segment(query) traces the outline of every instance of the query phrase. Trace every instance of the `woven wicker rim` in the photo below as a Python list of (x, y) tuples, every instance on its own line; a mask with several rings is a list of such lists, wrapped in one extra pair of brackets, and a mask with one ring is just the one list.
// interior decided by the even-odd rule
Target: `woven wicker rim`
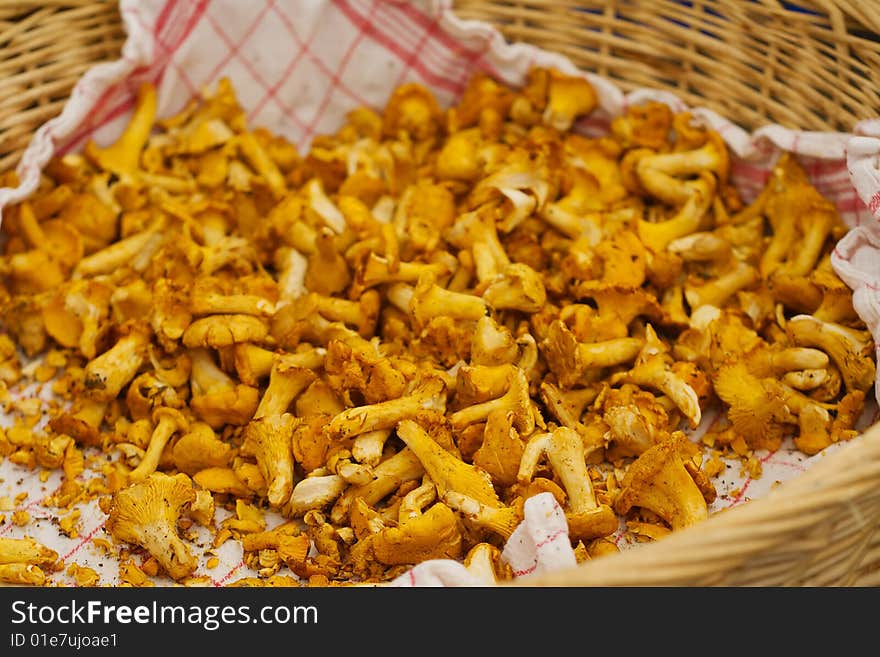
[(577, 65), (613, 81), (625, 91), (640, 87), (670, 89), (690, 106), (710, 108), (747, 129), (755, 129), (771, 121), (793, 129), (849, 132), (858, 120), (880, 116), (880, 2), (876, 0), (803, 0), (793, 4), (778, 1), (704, 0), (699, 2), (619, 0), (583, 3), (536, 0), (521, 2), (487, 2), (479, 0), (456, 0), (455, 9), (461, 17), (485, 20), (497, 26), (509, 40), (521, 40), (566, 55)]
[[(880, 0), (804, 0), (800, 11), (778, 1), (704, 0), (700, 2), (613, 0), (599, 4), (535, 0), (528, 2), (457, 0), (453, 5), (460, 17), (485, 20), (497, 26), (505, 36), (564, 54), (577, 65), (610, 79), (625, 91), (644, 86), (670, 90), (690, 105), (711, 108), (749, 130), (771, 122), (799, 129), (850, 131), (858, 120), (880, 117)], [(700, 525), (681, 530), (657, 542), (584, 563), (570, 571), (535, 575), (514, 581), (508, 586), (850, 585), (880, 585), (880, 425), (875, 425), (858, 438), (766, 496), (714, 515)], [(115, 3), (110, 0), (0, 1), (0, 172), (15, 166), (36, 127), (60, 112), (74, 83), (92, 65), (117, 58), (125, 38)]]

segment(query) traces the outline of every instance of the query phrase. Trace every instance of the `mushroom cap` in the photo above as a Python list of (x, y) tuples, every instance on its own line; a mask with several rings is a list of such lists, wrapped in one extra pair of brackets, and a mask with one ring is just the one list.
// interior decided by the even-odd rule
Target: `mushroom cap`
[(569, 536), (574, 540), (584, 540), (612, 535), (619, 527), (619, 518), (611, 507), (605, 504), (601, 504), (595, 509), (584, 512), (565, 514), (569, 530)]
[(636, 506), (643, 506), (655, 512), (672, 525), (673, 529), (692, 524), (708, 517), (708, 508), (704, 495), (684, 465), (684, 460), (689, 450), (693, 449), (689, 439), (684, 434), (674, 433), (667, 439), (655, 444), (629, 465), (621, 483), (622, 489), (615, 502), (615, 510), (623, 516)]
[(217, 438), (212, 429), (205, 423), (193, 423), (189, 430), (182, 435), (174, 445), (171, 452), (174, 465), (181, 471), (191, 475), (210, 467), (224, 467), (230, 462), (232, 451), (231, 445)]
[(198, 561), (177, 534), (176, 524), (181, 512), (195, 500), (196, 494), (189, 477), (182, 473), (174, 475), (154, 472), (143, 480), (120, 490), (113, 496), (105, 527), (115, 539), (145, 547), (173, 579), (180, 579), (192, 573), (198, 565)]
[(258, 388), (242, 384), (236, 384), (232, 389), (191, 397), (190, 406), (196, 415), (216, 430), (226, 425), (244, 425), (252, 418), (259, 404), (260, 393)]
[(268, 335), (268, 328), (265, 322), (254, 316), (239, 314), (224, 315), (220, 314), (199, 318), (191, 323), (183, 333), (182, 340), (184, 345), (191, 348), (206, 347), (219, 348), (245, 342), (256, 343), (262, 343)]
[(422, 514), (411, 519), (397, 527), (388, 527), (379, 532), (373, 539), (374, 554), (380, 562), (389, 565), (414, 564), (431, 559), (458, 559), (463, 552), (463, 541), (457, 516), (446, 504), (436, 503)]

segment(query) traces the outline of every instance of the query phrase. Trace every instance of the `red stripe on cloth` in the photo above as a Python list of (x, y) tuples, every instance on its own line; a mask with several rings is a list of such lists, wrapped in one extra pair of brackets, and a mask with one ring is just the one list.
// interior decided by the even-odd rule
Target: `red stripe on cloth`
[(133, 68), (131, 75), (134, 76), (143, 71), (148, 70), (148, 65), (140, 63), (136, 63), (133, 59), (125, 54), (121, 56), (122, 61), (129, 63)]
[[(236, 43), (226, 33), (217, 21), (210, 13), (206, 14), (206, 18), (216, 33), (229, 49), (227, 55), (221, 60), (217, 64), (207, 77), (207, 81), (213, 81), (219, 73), (232, 59), (240, 55), (240, 49), (253, 34), (259, 24), (274, 4), (270, 0), (259, 13), (256, 18), (249, 26), (240, 40)], [(268, 85), (250, 61), (243, 57), (238, 58), (256, 81), (268, 90)]]
[[(364, 25), (364, 33), (375, 42), (396, 56), (402, 61), (406, 61), (411, 53), (402, 47), (398, 41), (389, 33), (378, 28), (377, 23)], [(461, 84), (457, 84), (442, 76), (437, 75), (420, 60), (413, 62), (413, 69), (427, 82), (431, 85), (445, 90), (455, 95), (460, 94), (463, 88)], [(354, 9), (348, 0), (334, 0), (335, 4), (346, 17), (354, 24), (365, 23), (365, 16)]]
[(782, 460), (774, 463), (774, 467), (784, 467), (796, 470), (802, 472), (806, 470), (806, 467), (802, 463), (798, 462), (794, 462), (786, 460)]
[(163, 30), (169, 19), (172, 13), (172, 7), (176, 4), (176, 0), (168, 0), (158, 15), (155, 27), (155, 33), (159, 33)]
[[(413, 70), (425, 80), (428, 73), (434, 78), (434, 86), (438, 86), (435, 80), (443, 80), (446, 87), (456, 95), (463, 89), (474, 67), (473, 59), (481, 55), (481, 51), (472, 52), (456, 44), (453, 48), (449, 48), (437, 38), (442, 32), (437, 21), (416, 23), (398, 11), (394, 11), (383, 5), (384, 12), (377, 19), (376, 23), (382, 23), (381, 27), (410, 54), (403, 59), (407, 65), (406, 72)], [(405, 79), (405, 73), (401, 80)]]
[[(127, 80), (107, 88), (89, 114), (95, 119), (88, 121), (84, 127), (76, 132), (58, 147), (58, 153), (63, 154), (77, 148), (83, 140), (133, 107), (134, 99), (128, 91), (124, 90)], [(175, 41), (167, 44), (162, 44), (156, 39), (162, 55), (151, 64), (143, 78), (158, 86), (164, 74), (166, 64), (172, 60), (174, 54), (187, 38), (205, 13), (210, 0), (199, 0), (196, 4), (184, 3), (184, 10), (192, 10), (185, 22), (184, 29), (179, 32)], [(168, 22), (178, 6), (178, 0), (168, 0), (160, 13), (156, 29), (157, 33), (160, 21)], [(104, 114), (104, 107), (121, 96), (123, 101)], [(142, 21), (140, 14), (135, 10), (131, 14)], [(149, 26), (143, 26), (150, 31)]]
[[(399, 6), (401, 11), (409, 17), (413, 21), (420, 24), (426, 30), (433, 29), (432, 26), (437, 27), (440, 16), (428, 16), (408, 3), (401, 3)], [(437, 39), (450, 51), (456, 52), (462, 49), (462, 45), (444, 31), (441, 30), (437, 32)]]
[(872, 196), (867, 205), (868, 210), (873, 214), (876, 214), (879, 209), (880, 211), (880, 191), (876, 191)]
[[(129, 13), (137, 19), (145, 31), (153, 34), (155, 44), (159, 52), (153, 63), (146, 69), (153, 72), (147, 75), (148, 79), (153, 79), (158, 86), (164, 78), (164, 74), (168, 67), (174, 68), (192, 98), (198, 93), (196, 86), (189, 77), (185, 69), (174, 61), (173, 55), (180, 46), (190, 34), (206, 9), (209, 0), (199, 0), (195, 3), (184, 3), (180, 6), (175, 0), (171, 0), (165, 6), (155, 27), (148, 24), (136, 7), (130, 8)], [(168, 16), (175, 14), (174, 20), (170, 23), (172, 28), (177, 28), (176, 33), (170, 30), (164, 30), (161, 23), (168, 20)], [(177, 7), (181, 7), (181, 11), (177, 11)]]
[[(750, 485), (754, 480), (750, 474), (741, 488), (733, 500), (731, 501), (729, 506), (732, 507), (739, 503), (743, 498)], [(760, 460), (761, 465), (765, 463), (777, 453), (775, 452), (770, 452)]]
[(413, 57), (418, 56), (418, 61), (438, 76), (442, 77), (455, 85), (462, 85), (469, 75), (475, 58), (482, 54), (481, 50), (473, 51), (460, 47), (453, 49), (447, 49), (445, 45), (436, 38), (441, 32), (440, 24), (436, 22), (426, 29), (418, 28), (419, 38), (412, 47)]
[[(318, 57), (308, 48), (306, 48), (306, 53), (310, 59), (321, 72), (333, 79), (338, 88), (360, 105), (368, 106), (369, 102), (362, 96), (352, 89), (339, 77), (338, 72), (328, 67), (326, 63)], [(283, 12), (277, 11), (279, 15), (287, 28), (291, 33), (293, 37), (301, 47), (305, 45), (296, 32), (288, 17)], [(362, 40), (364, 35), (359, 33), (364, 31), (364, 28), (370, 26), (370, 21), (366, 19), (363, 25), (354, 25), (359, 31), (358, 40)], [(372, 12), (368, 15), (372, 18)], [(308, 45), (312, 42), (310, 38)], [(376, 2), (381, 2), (381, 0), (376, 0)]]
[(210, 0), (199, 0), (195, 4), (183, 3), (184, 10), (189, 10), (189, 15), (182, 21), (178, 17), (173, 23), (182, 27), (175, 36), (168, 35), (167, 41), (161, 30), (157, 30), (157, 43), (162, 51), (165, 65), (159, 76), (157, 84), (161, 84), (168, 67), (173, 67), (189, 92), (191, 97), (197, 95), (198, 90), (187, 74), (186, 70), (175, 62), (173, 55), (189, 36), (207, 9)]
[[(68, 151), (86, 137), (89, 136), (101, 126), (109, 122), (121, 113), (117, 110), (112, 110), (106, 117), (103, 113), (104, 107), (119, 94), (120, 88), (118, 84), (105, 90), (93, 107), (90, 113), (90, 118), (82, 128), (66, 139), (65, 143), (59, 147), (58, 152), (62, 154)], [(130, 97), (123, 103), (126, 109), (130, 108), (135, 103)]]
[(751, 476), (749, 476), (734, 498), (730, 502), (729, 506), (734, 506), (740, 502), (749, 486), (753, 480)]
[(518, 85), (520, 81), (501, 74), (484, 56), (491, 48), (491, 42), (487, 39), (480, 49), (470, 49), (460, 46), (450, 49), (446, 49), (445, 45), (434, 37), (442, 33), (439, 22), (435, 22), (433, 31), (428, 32), (432, 38), (425, 42), (419, 53), (420, 61), (429, 66), (436, 74), (444, 76), (450, 83), (458, 88), (464, 88), (476, 69), (483, 71), (500, 81)]
[[(187, 2), (183, 3), (180, 17), (175, 17), (175, 23), (178, 27), (178, 31), (164, 33), (160, 31), (159, 35), (166, 44), (171, 44), (174, 50), (180, 46), (185, 39), (189, 36), (196, 24), (205, 13), (210, 3), (210, 0), (196, 0), (196, 2)], [(180, 20), (185, 16), (185, 20)]]
[(404, 68), (402, 69), (394, 86), (398, 86), (404, 83), (410, 71), (418, 59), (422, 58), (426, 44), (437, 32), (438, 26), (436, 22), (432, 22), (422, 33), (414, 47), (404, 62)]
[(761, 185), (765, 184), (770, 175), (770, 170), (744, 162), (734, 161), (731, 167), (731, 176), (739, 180), (750, 182)]
[[(77, 150), (83, 141), (91, 136), (97, 130), (104, 125), (109, 123), (131, 109), (134, 105), (134, 100), (129, 98), (101, 117), (100, 121), (87, 123), (84, 127), (67, 140), (63, 146), (59, 147), (58, 154), (62, 155), (73, 150)], [(95, 109), (93, 115), (98, 115), (98, 108)], [(106, 102), (103, 98), (99, 103)]]
[(849, 179), (831, 179), (829, 180), (817, 180), (813, 181), (817, 189), (826, 196), (831, 196), (833, 200), (839, 202), (851, 197), (857, 193)]
[[(840, 212), (844, 214), (853, 214), (860, 215), (862, 211), (866, 209), (864, 203), (858, 198), (850, 198), (837, 203), (837, 207)], [(857, 215), (855, 219), (859, 218)]]
[(845, 160), (831, 160), (809, 159), (803, 159), (802, 164), (808, 175), (811, 179), (815, 178), (837, 176), (848, 176), (849, 172)]
[[(249, 112), (249, 116), (253, 121), (271, 99), (281, 106), (277, 97), (278, 90), (306, 53), (301, 49), (286, 68), (277, 82), (268, 89), (267, 92), (254, 108)], [(294, 113), (286, 111), (286, 108), (282, 107), (285, 115), (289, 114), (301, 129), (305, 129), (304, 125)]]
[[(275, 5), (274, 0), (271, 0), (266, 6), (264, 11), (252, 25), (236, 46), (213, 18), (209, 17), (209, 22), (221, 38), (225, 40), (230, 49), (228, 56), (212, 72), (207, 78), (211, 81), (227, 63), (240, 54), (240, 48), (252, 34), (264, 14), (274, 8), (293, 38), (298, 40), (295, 30), (283, 14)], [(277, 95), (277, 91), (287, 75), (287, 70), (276, 85), (270, 85), (260, 74), (250, 61), (243, 57), (238, 57), (256, 82), (261, 85), (266, 93), (265, 102), (272, 101), (279, 107), (286, 117), (294, 122), (301, 131), (307, 128), (293, 110), (282, 104)], [(298, 61), (299, 57), (305, 53), (301, 45), (299, 53), (295, 56), (294, 61)], [(256, 110), (249, 113), (249, 119), (258, 115)]]
[(247, 114), (251, 120), (255, 120), (266, 104), (271, 100), (280, 108), (285, 115), (290, 117), (297, 125), (299, 129), (305, 131), (306, 127), (296, 114), (281, 103), (277, 95), (278, 90), (308, 51), (308, 47), (315, 35), (314, 31), (305, 44), (300, 40), (295, 28), (289, 21), (282, 11), (272, 2), (270, 6), (280, 18), (283, 24), (294, 41), (296, 41), (299, 49), (276, 83), (266, 88), (266, 93), (253, 109)]
[(472, 65), (477, 65), (491, 75), (497, 78), (502, 78), (500, 72), (482, 57), (491, 49), (491, 43), (488, 38), (482, 48), (470, 49), (463, 47), (461, 43), (452, 37), (445, 30), (438, 30), (440, 16), (429, 16), (418, 10), (409, 3), (404, 3), (401, 10), (414, 21), (422, 24), (423, 28), (432, 31), (433, 40), (444, 47), (446, 51), (462, 57)]
[[(415, 50), (419, 41), (419, 35), (424, 32), (424, 28), (404, 15), (397, 3), (380, 3), (380, 10), (375, 14), (373, 22), (380, 28), (384, 30), (407, 52)], [(352, 0), (352, 4), (362, 4), (367, 0)]]
[[(318, 109), (303, 136), (303, 141), (308, 142), (313, 136), (317, 126), (328, 106), (335, 90), (344, 87), (341, 77), (358, 46), (365, 37), (365, 31), (361, 25), (356, 37), (349, 45), (342, 57), (338, 66), (331, 76), (331, 83), (320, 104)], [(367, 17), (365, 23), (369, 25), (379, 3), (374, 0)], [(310, 53), (309, 47), (312, 40), (314, 33), (302, 47), (305, 52)], [(364, 100), (358, 99), (359, 104), (363, 106), (369, 104)]]
[(534, 572), (536, 570), (538, 563), (538, 558), (537, 553), (540, 549), (559, 538), (563, 535), (567, 533), (567, 529), (561, 529), (553, 533), (541, 541), (535, 544), (535, 548), (536, 554), (533, 563), (528, 568), (514, 570), (513, 573), (516, 576), (520, 576)]
[[(157, 43), (163, 46), (166, 41), (173, 42), (175, 32), (180, 29), (180, 18), (177, 14), (180, 7), (179, 0), (169, 0), (163, 9), (152, 31), (153, 36)], [(184, 3), (183, 8), (184, 13), (189, 7), (189, 3)], [(173, 16), (176, 20), (168, 20)]]
[(213, 587), (222, 587), (234, 574), (236, 572), (244, 566), (244, 561), (242, 560), (226, 573), (223, 577), (218, 580), (212, 580)]
[(537, 563), (533, 563), (530, 567), (524, 569), (514, 570), (512, 574), (516, 577), (520, 577), (531, 573), (535, 571), (537, 567)]
[(68, 559), (92, 539), (97, 532), (103, 529), (106, 521), (102, 521), (99, 525), (92, 529), (86, 536), (81, 539), (79, 543), (62, 556), (61, 560), (64, 561)]
[(538, 542), (535, 546), (536, 550), (540, 550), (540, 549), (558, 538), (562, 535), (566, 533), (566, 530), (558, 530), (543, 540)]

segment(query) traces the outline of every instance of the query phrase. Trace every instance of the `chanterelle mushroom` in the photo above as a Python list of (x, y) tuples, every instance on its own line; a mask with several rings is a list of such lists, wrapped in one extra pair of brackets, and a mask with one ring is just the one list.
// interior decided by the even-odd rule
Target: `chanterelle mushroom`
[(675, 530), (701, 522), (708, 517), (707, 499), (684, 464), (694, 451), (687, 448), (689, 440), (684, 434), (676, 433), (642, 453), (628, 468), (621, 484), (622, 489), (615, 503), (615, 510), (624, 516), (634, 507), (643, 507), (657, 514)]
[[(459, 521), (452, 509), (442, 502), (434, 502), (425, 511), (421, 507), (421, 501), (412, 500), (422, 492), (418, 487), (403, 498), (399, 522), (396, 527), (385, 527), (374, 536), (372, 542), (373, 553), (380, 562), (391, 565), (398, 564), (415, 564), (431, 559), (456, 559), (461, 556), (463, 548), (463, 539)], [(409, 513), (404, 513), (404, 509), (408, 509)]]
[(397, 428), (398, 435), (416, 455), (435, 484), (439, 495), (449, 506), (462, 512), (473, 522), (507, 537), (521, 518), (521, 509), (503, 504), (495, 490), (489, 475), (477, 467), (460, 460), (441, 446), (417, 423), (408, 420), (400, 423)]
[(118, 540), (141, 546), (155, 558), (171, 578), (179, 580), (193, 573), (199, 564), (189, 547), (178, 535), (177, 522), (182, 512), (195, 500), (196, 494), (189, 477), (184, 474), (170, 475), (156, 471), (145, 479), (120, 490), (113, 496), (105, 527), (109, 534)]
[(597, 501), (586, 464), (583, 441), (576, 431), (567, 427), (559, 427), (548, 433), (535, 434), (526, 443), (518, 472), (518, 479), (521, 484), (527, 484), (533, 477), (540, 461), (545, 456), (567, 492), (567, 503), (565, 511), (571, 537), (576, 540), (594, 538), (611, 534), (618, 528), (618, 519), (611, 507)]

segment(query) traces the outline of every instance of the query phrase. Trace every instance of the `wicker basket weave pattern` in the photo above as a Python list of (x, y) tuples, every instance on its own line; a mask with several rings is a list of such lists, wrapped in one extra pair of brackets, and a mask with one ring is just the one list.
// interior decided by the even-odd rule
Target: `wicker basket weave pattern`
[(737, 0), (704, 0), (699, 2), (615, 0), (604, 2), (489, 2), (461, 0), (455, 3), (457, 13), (464, 18), (483, 19), (497, 26), (508, 39), (524, 41), (567, 55), (576, 65), (616, 82), (625, 92), (640, 86), (670, 90), (691, 106), (706, 106), (749, 130), (770, 122), (804, 130), (849, 131), (858, 119), (877, 116), (880, 109), (880, 43), (880, 4), (873, 0), (865, 2), (744, 2)]
[(0, 116), (0, 172), (12, 168), (29, 142), (33, 131), (41, 124), (59, 114), (73, 86), (86, 70), (97, 63), (118, 58), (125, 38), (117, 8), (113, 2), (16, 2), (0, 1)]
[[(626, 91), (640, 87), (666, 88), (690, 105), (710, 108), (750, 130), (771, 122), (804, 130), (849, 132), (858, 120), (880, 117), (880, 1), (804, 1), (798, 9), (777, 1), (706, 0), (699, 2), (613, 0), (583, 3), (536, 0), (529, 2), (459, 0), (453, 4), (461, 18), (482, 19), (497, 26), (509, 40), (521, 40), (567, 55), (576, 65), (610, 79)], [(584, 564), (570, 571), (535, 576), (517, 583), (531, 586), (704, 585), (753, 586), (880, 585), (880, 424), (876, 426), (765, 497), (718, 514), (699, 525), (675, 533), (660, 541)], [(59, 113), (75, 81), (92, 65), (117, 58), (125, 38), (115, 2), (78, 0), (0, 1), (0, 172), (15, 167), (35, 128)]]

